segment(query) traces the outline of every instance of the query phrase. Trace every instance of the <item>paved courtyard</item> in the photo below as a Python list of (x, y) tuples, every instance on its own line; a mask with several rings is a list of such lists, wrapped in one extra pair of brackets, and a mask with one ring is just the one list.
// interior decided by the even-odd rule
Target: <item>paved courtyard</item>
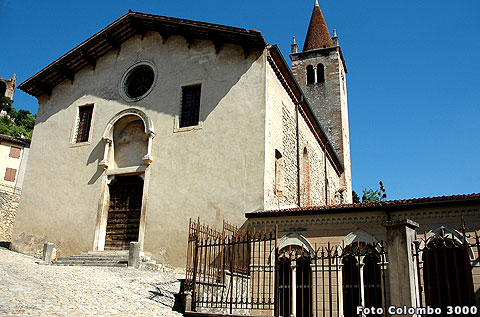
[(174, 294), (180, 289), (178, 279), (185, 276), (179, 273), (164, 273), (124, 268), (87, 267), (73, 266), (50, 266), (37, 264), (38, 259), (0, 248), (0, 316), (15, 316), (19, 315), (38, 316), (77, 316), (81, 315), (126, 316), (182, 316), (171, 309), (174, 303)]

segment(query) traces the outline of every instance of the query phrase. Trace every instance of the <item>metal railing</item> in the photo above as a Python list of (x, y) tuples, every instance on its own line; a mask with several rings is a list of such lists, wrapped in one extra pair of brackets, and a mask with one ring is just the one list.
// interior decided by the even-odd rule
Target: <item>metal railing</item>
[(298, 316), (356, 316), (355, 307), (368, 305), (385, 308), (386, 296), (385, 288), (386, 250), (383, 242), (364, 243), (356, 242), (346, 246), (329, 244), (309, 249), (303, 246), (290, 245), (279, 250), (277, 226), (259, 231), (225, 230), (232, 228), (225, 224), (221, 232), (194, 221), (190, 221), (187, 267), (186, 288), (192, 295), (192, 311), (238, 314), (289, 316), (294, 313)]

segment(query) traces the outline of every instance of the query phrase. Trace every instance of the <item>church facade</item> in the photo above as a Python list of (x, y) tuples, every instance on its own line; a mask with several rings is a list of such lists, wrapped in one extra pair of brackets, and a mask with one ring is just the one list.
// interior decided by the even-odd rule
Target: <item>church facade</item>
[[(16, 220), (12, 245), (16, 250), (34, 254), (46, 240), (55, 244), (59, 256), (68, 256), (86, 250), (126, 250), (130, 241), (138, 241), (146, 255), (180, 266), (185, 264), (185, 245), (189, 218), (201, 217), (213, 226), (220, 226), (224, 218), (238, 226), (244, 225), (246, 212), (299, 206), (328, 205), (351, 202), (351, 185), (344, 61), (339, 47), (311, 58), (325, 67), (315, 65), (319, 89), (335, 89), (335, 99), (325, 95), (321, 103), (312, 102), (303, 89), (311, 83), (299, 73), (311, 70), (295, 63), (293, 74), (277, 46), (267, 44), (259, 31), (133, 12), (129, 12), (21, 84), (18, 88), (38, 98), (39, 106), (22, 198)], [(335, 108), (329, 111), (340, 114), (333, 120), (341, 126), (328, 135), (319, 116), (330, 104)]]

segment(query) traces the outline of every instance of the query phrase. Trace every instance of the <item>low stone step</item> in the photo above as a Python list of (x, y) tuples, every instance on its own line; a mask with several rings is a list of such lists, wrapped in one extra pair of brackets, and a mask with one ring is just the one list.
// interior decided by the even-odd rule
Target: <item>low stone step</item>
[(68, 258), (60, 258), (55, 261), (57, 262), (81, 262), (79, 263), (86, 262), (109, 262), (113, 263), (124, 262), (128, 262), (128, 259), (86, 259)]
[(128, 262), (128, 259), (122, 258), (101, 258), (97, 257), (95, 258), (59, 258), (55, 261), (58, 262), (116, 262)]
[(60, 266), (91, 266), (110, 267), (127, 267), (128, 265), (127, 263), (109, 262), (70, 262), (66, 261), (64, 262), (56, 262), (53, 264)]
[(74, 255), (68, 258), (58, 258), (61, 259), (69, 259), (88, 260), (117, 260), (121, 261), (124, 260), (128, 260), (128, 256), (120, 256), (122, 255), (116, 256), (92, 256), (78, 255)]
[(109, 250), (107, 251), (84, 251), (77, 255), (73, 255), (69, 257), (63, 258), (58, 258), (54, 263), (55, 265), (70, 266), (97, 266), (120, 267), (127, 267), (128, 261), (128, 251), (124, 250), (115, 251)]
[(129, 251), (130, 250), (107, 250), (103, 251), (82, 251), (80, 255), (90, 255), (105, 256), (118, 255), (122, 255), (128, 257)]

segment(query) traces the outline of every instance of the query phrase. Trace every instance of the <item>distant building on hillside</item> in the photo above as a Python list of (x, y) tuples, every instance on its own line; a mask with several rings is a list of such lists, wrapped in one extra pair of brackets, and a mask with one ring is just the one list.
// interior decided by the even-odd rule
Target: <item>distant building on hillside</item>
[(0, 98), (3, 97), (7, 97), (13, 100), (13, 97), (16, 86), (16, 75), (15, 73), (11, 79), (0, 78)]
[(0, 134), (0, 171), (2, 178), (0, 184), (0, 190), (13, 191), (20, 194), (25, 173), (27, 159), (31, 141), (23, 138), (16, 138), (6, 135)]

